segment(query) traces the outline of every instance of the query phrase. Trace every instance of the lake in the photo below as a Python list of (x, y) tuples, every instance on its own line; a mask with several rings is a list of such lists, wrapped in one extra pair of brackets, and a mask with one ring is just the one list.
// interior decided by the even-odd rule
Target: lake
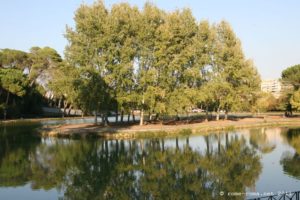
[(300, 191), (300, 129), (294, 128), (263, 128), (215, 133), (208, 135), (185, 135), (163, 138), (124, 140), (82, 139), (42, 138), (32, 133), (41, 124), (22, 124), (0, 126), (0, 199), (28, 199), (32, 200), (49, 199), (245, 199), (283, 192)]

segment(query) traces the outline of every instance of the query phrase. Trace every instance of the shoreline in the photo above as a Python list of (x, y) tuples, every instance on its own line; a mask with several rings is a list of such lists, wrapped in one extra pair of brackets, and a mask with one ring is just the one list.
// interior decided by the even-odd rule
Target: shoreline
[(0, 120), (0, 125), (3, 124), (10, 124), (23, 122), (27, 123), (28, 121), (28, 123), (33, 122), (31, 123), (37, 122), (41, 122), (46, 121), (53, 120), (57, 121), (55, 120), (61, 121), (65, 120), (80, 119), (88, 119), (94, 117), (92, 116), (87, 116), (81, 117), (77, 116), (75, 117), (63, 117), (65, 118), (59, 117), (53, 117), (37, 118), (28, 118), (12, 119), (4, 120)]
[(39, 129), (37, 133), (44, 137), (98, 137), (106, 139), (130, 139), (152, 137), (162, 137), (178, 135), (206, 134), (210, 132), (228, 131), (249, 128), (272, 127), (300, 127), (300, 118), (281, 118), (267, 117), (265, 118), (248, 118), (240, 119), (235, 121), (231, 120), (226, 120), (203, 122), (193, 123), (189, 124), (171, 125), (152, 124), (148, 125), (139, 126), (139, 125), (110, 126), (106, 127), (98, 125), (90, 124), (73, 124), (45, 127)]

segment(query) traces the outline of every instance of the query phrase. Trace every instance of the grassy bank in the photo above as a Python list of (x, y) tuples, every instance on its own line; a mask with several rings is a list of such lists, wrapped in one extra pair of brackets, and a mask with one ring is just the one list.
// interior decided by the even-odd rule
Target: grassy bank
[(64, 125), (48, 127), (44, 127), (39, 130), (39, 132), (42, 136), (59, 137), (100, 137), (108, 139), (124, 139), (152, 137), (163, 137), (177, 135), (206, 134), (210, 132), (225, 131), (248, 128), (267, 127), (300, 127), (300, 118), (292, 118), (266, 117), (264, 118), (247, 118), (235, 120), (230, 120), (212, 121), (206, 122), (185, 124), (175, 125), (171, 125), (151, 124), (142, 126), (134, 125), (116, 125), (105, 127), (97, 125), (89, 124)]

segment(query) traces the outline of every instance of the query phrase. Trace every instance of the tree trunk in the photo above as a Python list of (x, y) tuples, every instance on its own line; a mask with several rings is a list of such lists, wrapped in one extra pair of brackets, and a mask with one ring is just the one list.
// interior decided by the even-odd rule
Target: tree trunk
[(228, 110), (225, 110), (225, 115), (224, 119), (227, 120), (228, 118)]
[(140, 114), (140, 125), (143, 125), (144, 123), (144, 119), (143, 121), (144, 115), (144, 111), (145, 110), (141, 109)]
[(176, 121), (180, 121), (180, 117), (177, 111), (176, 116)]
[(71, 114), (72, 104), (69, 105), (71, 106), (69, 106), (67, 115), (70, 116)]
[(156, 113), (155, 117), (155, 121), (158, 121), (159, 119), (159, 113)]
[(220, 108), (218, 106), (216, 116), (216, 121), (219, 121), (220, 112)]
[(123, 109), (122, 111), (121, 109), (121, 123), (123, 123), (124, 113)]
[(135, 117), (133, 109), (132, 111), (132, 117), (134, 123), (135, 121)]
[(109, 123), (108, 116), (108, 112), (106, 112), (105, 117), (105, 125), (106, 127)]
[(118, 104), (116, 107), (116, 112), (115, 121), (117, 124), (118, 120)]
[(10, 93), (11, 92), (7, 91), (6, 104), (7, 107), (9, 102)]
[(187, 115), (186, 123), (189, 123), (190, 118), (189, 120), (190, 117), (188, 112), (186, 113)]
[(140, 125), (142, 126), (144, 123), (144, 107), (143, 109), (144, 105), (144, 97), (143, 95), (142, 104), (142, 108), (140, 112)]
[(57, 106), (60, 110), (61, 106), (61, 103), (62, 99), (60, 98), (58, 102), (58, 106)]
[(94, 120), (94, 124), (97, 124), (97, 112), (95, 110), (95, 117), (94, 115), (95, 119)]
[(127, 118), (127, 121), (129, 124), (130, 120), (130, 113), (129, 111)]
[(208, 105), (206, 108), (206, 113), (205, 120), (207, 123), (208, 120), (208, 116), (209, 118), (208, 113)]
[(63, 106), (63, 111), (62, 116), (64, 119), (66, 111), (66, 110), (68, 103), (67, 101), (64, 101)]
[(105, 118), (103, 112), (101, 115), (101, 122), (104, 126), (105, 124)]

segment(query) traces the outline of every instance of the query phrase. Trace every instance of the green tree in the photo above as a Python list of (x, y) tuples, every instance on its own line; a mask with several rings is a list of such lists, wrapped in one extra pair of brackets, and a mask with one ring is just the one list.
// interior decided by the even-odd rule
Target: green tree
[(71, 66), (64, 62), (63, 62), (55, 68), (55, 69), (51, 71), (51, 78), (48, 87), (52, 94), (53, 94), (54, 98), (59, 99), (59, 102), (63, 102), (63, 110), (62, 114), (64, 118), (66, 111), (68, 105), (69, 107), (69, 114), (71, 109), (75, 107), (78, 108), (78, 99), (77, 101), (78, 95), (75, 90), (75, 82), (80, 78), (79, 75), (79, 70), (76, 68)]
[(51, 76), (52, 72), (62, 61), (62, 59), (60, 55), (53, 49), (49, 47), (39, 48), (41, 47), (32, 47), (30, 50), (29, 56), (31, 63), (29, 71), (28, 77), (30, 81), (30, 85), (33, 86), (33, 84), (37, 84), (42, 85), (47, 91), (48, 87), (47, 89), (48, 84), (52, 77)]
[[(289, 67), (282, 71), (282, 84), (287, 87), (285, 87), (284, 88), (283, 94), (281, 98), (282, 106), (286, 111), (286, 115), (292, 115), (293, 105), (290, 103), (292, 102), (294, 103), (294, 107), (297, 109), (296, 103), (297, 101), (295, 98), (297, 95), (297, 90), (299, 89), (300, 83), (300, 65), (296, 65)], [(292, 85), (292, 87), (288, 87), (288, 86), (288, 85)], [(294, 99), (292, 100), (293, 97)]]
[(293, 85), (296, 90), (299, 88), (300, 84), (300, 65), (296, 65), (289, 67), (286, 69), (282, 71), (282, 78), (283, 82), (285, 82)]
[[(194, 38), (198, 30), (196, 22), (189, 9), (184, 9), (168, 15), (166, 22), (162, 28), (164, 34), (166, 39), (163, 42), (164, 47), (158, 56), (158, 59), (161, 64), (160, 69), (161, 73), (159, 76), (159, 82), (161, 86), (166, 92), (165, 109), (168, 114), (175, 111), (177, 115), (179, 111), (181, 113), (190, 111), (195, 105), (196, 101), (194, 101), (196, 94), (195, 86), (199, 78), (200, 71), (198, 68), (198, 74), (195, 70), (195, 59), (193, 46)], [(192, 73), (196, 76), (192, 78)], [(181, 100), (176, 102), (176, 99)]]
[(137, 90), (139, 95), (138, 104), (141, 111), (140, 118), (140, 125), (143, 125), (144, 115), (144, 111), (147, 110), (154, 113), (154, 109), (158, 111), (164, 109), (162, 104), (158, 104), (157, 106), (156, 102), (164, 97), (165, 93), (161, 88), (157, 87), (158, 83), (158, 71), (155, 66), (158, 61), (156, 55), (160, 48), (161, 33), (160, 28), (165, 21), (165, 13), (161, 10), (155, 6), (147, 2), (144, 6), (143, 11), (139, 20), (139, 30), (137, 38), (138, 40), (138, 46), (139, 50), (136, 57), (137, 69)]
[(97, 113), (104, 109), (106, 117), (105, 122), (106, 124), (107, 122), (107, 114), (109, 107), (108, 107), (110, 100), (109, 91), (106, 89), (108, 88), (105, 82), (101, 77), (98, 71), (92, 68), (85, 68), (87, 69), (82, 69), (80, 74), (80, 78), (75, 80), (74, 84), (76, 95), (77, 93), (76, 99), (77, 103), (83, 111), (89, 113), (93, 113), (94, 111), (95, 119), (95, 123), (97, 123)]
[(4, 102), (4, 121), (6, 118), (7, 114), (7, 110), (10, 100), (10, 95), (12, 95), (13, 103), (14, 105), (15, 103), (15, 98), (18, 97), (23, 97), (26, 93), (26, 88), (28, 84), (28, 82), (25, 76), (21, 70), (17, 69), (10, 68), (6, 69), (4, 68), (0, 68), (0, 78), (1, 94), (4, 90), (6, 93), (6, 98)]
[(299, 89), (295, 91), (294, 92), (291, 97), (290, 99), (290, 103), (292, 106), (292, 108), (296, 109), (298, 112), (300, 109), (300, 91)]
[(29, 67), (30, 63), (28, 56), (28, 53), (19, 50), (9, 49), (3, 49), (1, 50), (0, 51), (0, 67), (11, 68), (17, 68), (23, 70), (27, 67)]
[(239, 40), (236, 36), (231, 27), (227, 22), (223, 21), (216, 26), (216, 42), (215, 46), (216, 50), (213, 68), (214, 73), (212, 79), (216, 78), (216, 79), (228, 84), (227, 89), (228, 87), (227, 93), (224, 97), (225, 102), (221, 103), (217, 103), (217, 111), (219, 107), (223, 109), (227, 112), (233, 109), (242, 109), (240, 108), (234, 108), (238, 106), (234, 100), (237, 99), (241, 99), (242, 104), (249, 102), (255, 103), (252, 100), (259, 89), (260, 79), (258, 74), (251, 61), (245, 59), (241, 46), (241, 44)]
[(106, 65), (107, 74), (103, 77), (105, 81), (111, 89), (111, 94), (112, 98), (116, 100), (116, 121), (118, 121), (118, 113), (121, 109), (121, 120), (123, 123), (123, 115), (126, 108), (130, 105), (134, 84), (134, 60), (136, 55), (137, 47), (137, 40), (136, 40), (138, 29), (138, 25), (137, 21), (139, 18), (140, 13), (137, 7), (132, 7), (127, 3), (122, 3), (118, 4), (115, 4), (111, 9), (110, 15), (108, 17), (109, 22), (108, 27), (108, 32), (104, 34), (109, 36), (109, 45), (108, 49), (110, 58), (109, 59), (110, 64)]
[(258, 94), (258, 98), (256, 99), (255, 103), (252, 108), (253, 110), (254, 111), (258, 113), (262, 112), (271, 111), (275, 110), (278, 106), (278, 100), (270, 93), (269, 93), (262, 92)]
[[(140, 122), (142, 126), (144, 118), (144, 112), (148, 113), (150, 117), (155, 114), (157, 120), (163, 115), (186, 113), (194, 107), (203, 105), (208, 108), (217, 110), (217, 119), (219, 119), (219, 113), (221, 109), (226, 111), (225, 119), (230, 110), (249, 110), (254, 103), (259, 89), (260, 78), (251, 61), (245, 59), (240, 42), (227, 22), (222, 22), (212, 27), (207, 21), (197, 23), (189, 9), (178, 10), (168, 13), (147, 2), (141, 11), (125, 3), (113, 5), (110, 10), (105, 7), (103, 1), (98, 1), (90, 6), (82, 4), (75, 14), (75, 28), (67, 28), (66, 35), (69, 43), (66, 49), (66, 59), (69, 64), (78, 68), (92, 68), (96, 70), (107, 86), (111, 99), (106, 108), (116, 110), (116, 121), (118, 121), (118, 112), (121, 111), (121, 117), (125, 111), (128, 113), (137, 107), (141, 110)], [(213, 86), (217, 89), (213, 94), (207, 95), (200, 90)], [(234, 99), (242, 99), (241, 103), (236, 103)]]

